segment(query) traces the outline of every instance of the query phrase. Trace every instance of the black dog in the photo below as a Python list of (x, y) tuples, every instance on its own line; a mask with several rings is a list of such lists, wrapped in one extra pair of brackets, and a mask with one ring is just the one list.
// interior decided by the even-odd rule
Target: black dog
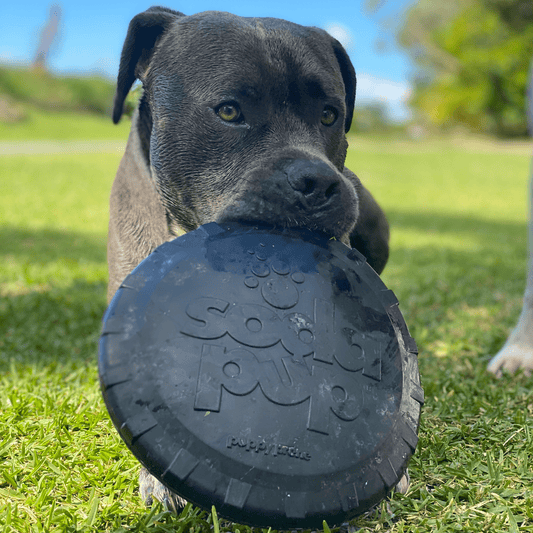
[[(356, 80), (354, 69), (342, 45), (322, 30), (269, 18), (241, 18), (227, 13), (209, 12), (189, 16), (158, 6), (140, 14), (131, 21), (122, 54), (113, 114), (114, 123), (119, 122), (127, 93), (136, 79), (141, 79), (144, 92), (134, 119), (126, 150), (112, 187), (108, 247), (109, 276), (108, 297), (112, 297), (126, 275), (160, 244), (210, 221), (264, 222), (281, 226), (303, 226), (326, 233), (361, 251), (379, 274), (388, 260), (388, 223), (379, 206), (353, 173), (344, 166), (348, 143), (344, 134), (350, 129), (354, 107)], [(141, 494), (148, 504), (154, 495), (176, 511), (183, 502), (143, 470), (141, 474)]]

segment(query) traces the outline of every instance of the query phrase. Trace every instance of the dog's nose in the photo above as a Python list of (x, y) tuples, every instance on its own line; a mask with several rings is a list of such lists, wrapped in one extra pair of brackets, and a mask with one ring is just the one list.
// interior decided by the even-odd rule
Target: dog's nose
[(290, 186), (308, 206), (318, 207), (325, 204), (338, 194), (340, 186), (340, 181), (337, 173), (328, 165), (325, 162), (317, 160), (296, 160), (289, 163), (284, 169)]

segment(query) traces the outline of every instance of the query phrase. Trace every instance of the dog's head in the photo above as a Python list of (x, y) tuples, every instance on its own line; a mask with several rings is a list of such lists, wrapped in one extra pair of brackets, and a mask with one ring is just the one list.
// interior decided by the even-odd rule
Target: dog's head
[(357, 179), (343, 174), (347, 145), (345, 134), (350, 128), (354, 107), (356, 80), (353, 67), (341, 44), (321, 29), (304, 27), (278, 19), (243, 18), (220, 12), (207, 12), (189, 16), (164, 8), (156, 7), (138, 15), (131, 21), (121, 58), (113, 117), (116, 123), (121, 117), (125, 97), (136, 79), (140, 79), (144, 89), (136, 123), (145, 154), (166, 209), (171, 230), (176, 227), (189, 231), (206, 222), (233, 220), (268, 223), (285, 226), (303, 226), (324, 231), (346, 242), (355, 225), (358, 212)]

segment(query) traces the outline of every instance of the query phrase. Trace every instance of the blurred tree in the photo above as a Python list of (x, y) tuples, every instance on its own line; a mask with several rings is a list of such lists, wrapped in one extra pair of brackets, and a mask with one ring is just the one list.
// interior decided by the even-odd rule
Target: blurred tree
[(384, 132), (390, 130), (392, 126), (390, 121), (387, 116), (385, 104), (379, 102), (360, 105), (359, 104), (355, 106), (351, 132), (370, 132), (374, 133), (379, 132)]
[(396, 30), (398, 42), (407, 49), (417, 68), (411, 105), (418, 110), (430, 123), (443, 128), (463, 124), (476, 131), (504, 136), (527, 135), (527, 124), (525, 110), (525, 97), (529, 66), (533, 53), (533, 0), (421, 0), (407, 11), (403, 25)]
[(521, 31), (527, 28), (527, 26), (533, 24), (533, 2), (530, 0), (484, 0), (487, 7), (491, 8), (498, 12), (503, 21), (516, 30)]
[(55, 4), (50, 7), (49, 14), (49, 19), (45, 26), (41, 32), (39, 42), (33, 63), (33, 68), (40, 70), (46, 70), (46, 63), (50, 55), (50, 51), (53, 43), (57, 40), (62, 11), (60, 5)]

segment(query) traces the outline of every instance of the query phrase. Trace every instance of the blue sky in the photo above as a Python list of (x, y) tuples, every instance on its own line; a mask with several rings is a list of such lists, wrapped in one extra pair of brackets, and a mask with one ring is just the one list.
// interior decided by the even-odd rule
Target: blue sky
[(75, 0), (6, 0), (0, 10), (0, 63), (30, 63), (35, 53), (41, 31), (48, 17), (51, 3), (59, 3), (62, 8), (60, 38), (53, 50), (49, 63), (54, 71), (64, 73), (99, 73), (111, 78), (116, 77), (121, 49), (129, 22), (133, 16), (153, 5), (164, 5), (187, 14), (208, 10), (228, 11), (243, 16), (273, 16), (301, 24), (322, 27), (344, 42), (357, 72), (357, 102), (361, 104), (376, 100), (385, 102), (392, 116), (399, 119), (409, 116), (405, 102), (410, 90), (409, 78), (412, 67), (406, 54), (395, 46), (391, 39), (385, 51), (378, 52), (376, 41), (385, 35), (378, 25), (378, 18), (392, 17), (397, 23), (398, 15), (414, 0), (388, 0), (378, 12), (378, 17), (371, 17), (363, 11), (364, 0), (309, 0), (305, 1), (267, 0), (259, 3), (248, 0), (183, 0), (153, 1), (131, 0), (127, 2), (94, 0), (90, 2)]

